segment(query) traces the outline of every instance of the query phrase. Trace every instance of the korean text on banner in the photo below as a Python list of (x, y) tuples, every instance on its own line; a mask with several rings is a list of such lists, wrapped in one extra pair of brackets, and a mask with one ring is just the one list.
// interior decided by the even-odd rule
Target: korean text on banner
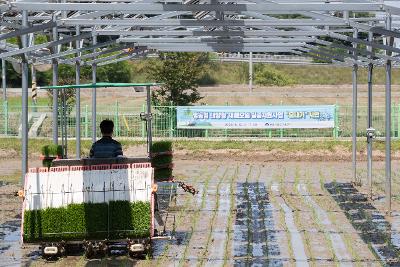
[(324, 105), (322, 106), (177, 106), (177, 127), (183, 129), (260, 129), (305, 128), (335, 128), (335, 105)]

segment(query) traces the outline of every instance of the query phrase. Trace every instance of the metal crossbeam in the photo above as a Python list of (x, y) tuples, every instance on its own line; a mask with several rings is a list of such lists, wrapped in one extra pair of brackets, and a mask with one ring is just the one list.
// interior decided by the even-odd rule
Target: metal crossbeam
[(48, 48), (57, 46), (63, 44), (86, 38), (91, 37), (91, 33), (85, 33), (78, 36), (75, 36), (67, 38), (38, 45), (28, 46), (17, 50), (6, 52), (0, 54), (0, 58), (4, 58), (17, 55), (23, 54), (32, 51), (36, 51), (44, 48)]
[[(137, 3), (120, 3), (116, 4), (104, 3), (48, 3), (16, 2), (11, 4), (11, 10), (20, 10), (35, 11), (95, 11), (122, 12), (148, 14), (160, 14), (167, 11), (185, 11), (196, 12), (205, 11), (236, 12), (253, 11), (258, 12), (281, 11), (322, 11), (326, 12), (343, 11), (355, 11), (359, 12), (368, 11), (382, 11), (382, 5), (377, 3), (337, 3), (339, 4), (331, 3), (327, 4), (315, 3), (284, 3), (280, 4), (274, 3), (267, 3), (263, 4), (257, 3), (227, 5), (213, 4), (179, 4)], [(0, 6), (0, 11), (8, 11), (9, 7)], [(393, 11), (398, 12), (397, 9)]]
[(48, 22), (48, 23), (23, 29), (21, 29), (11, 32), (3, 34), (0, 34), (0, 40), (5, 40), (5, 39), (23, 35), (24, 34), (32, 33), (42, 31), (46, 29), (49, 29), (54, 27), (58, 25), (57, 24), (56, 22)]

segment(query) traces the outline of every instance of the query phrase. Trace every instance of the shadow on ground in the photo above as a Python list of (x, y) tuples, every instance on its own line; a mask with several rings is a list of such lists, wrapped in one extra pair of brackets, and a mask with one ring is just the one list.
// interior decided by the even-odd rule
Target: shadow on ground
[(130, 257), (112, 257), (108, 258), (100, 259), (95, 259), (87, 261), (86, 265), (84, 266), (89, 267), (104, 266), (108, 267), (112, 267), (129, 266), (133, 266), (137, 264), (137, 260), (129, 258)]
[(345, 213), (348, 219), (364, 241), (369, 244), (375, 254), (388, 266), (400, 266), (400, 248), (394, 246), (391, 242), (391, 225), (386, 221), (384, 217), (368, 200), (367, 196), (361, 193), (350, 183), (344, 183), (332, 182), (324, 185), (327, 190)]

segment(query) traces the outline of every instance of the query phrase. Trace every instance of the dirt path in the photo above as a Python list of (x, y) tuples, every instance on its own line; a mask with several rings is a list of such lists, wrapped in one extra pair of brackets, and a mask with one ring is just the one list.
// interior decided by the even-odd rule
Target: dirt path
[[(19, 158), (13, 159), (1, 159), (0, 157), (0, 181), (2, 176), (8, 176), (17, 174), (21, 173), (21, 161)], [(41, 166), (41, 161), (39, 160), (30, 159), (30, 165), (33, 166)]]

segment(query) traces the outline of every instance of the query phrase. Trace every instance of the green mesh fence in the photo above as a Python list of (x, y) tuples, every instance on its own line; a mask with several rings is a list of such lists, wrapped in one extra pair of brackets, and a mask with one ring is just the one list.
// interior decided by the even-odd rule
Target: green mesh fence
[[(342, 137), (350, 137), (352, 133), (352, 106), (336, 106), (335, 124), (335, 128), (331, 129), (211, 129), (207, 130), (197, 129), (176, 129), (176, 106), (155, 106), (152, 110), (153, 115), (152, 128), (154, 137), (178, 137), (227, 138), (254, 137), (273, 138), (283, 138)], [(115, 104), (103, 106), (101, 105), (97, 106), (97, 126), (104, 119), (110, 119), (114, 121), (115, 125), (114, 133), (116, 137), (127, 137), (146, 138), (146, 123), (140, 119), (140, 113), (146, 111), (146, 106), (127, 107), (117, 102)], [(2, 101), (0, 113), (0, 135), (5, 136), (18, 136), (20, 131), (21, 123), (21, 107), (18, 105), (10, 105)], [(47, 106), (29, 106), (29, 128), (32, 129), (41, 116), (45, 115), (44, 120), (36, 127), (36, 131), (31, 131), (30, 137), (52, 137), (52, 109)], [(81, 133), (83, 138), (91, 138), (92, 120), (91, 107), (84, 104), (81, 108)], [(373, 107), (373, 126), (376, 130), (376, 135), (382, 138), (385, 134), (385, 107)], [(395, 137), (399, 137), (400, 129), (400, 103), (393, 103), (391, 121), (392, 129), (391, 136)], [(358, 111), (358, 136), (365, 136), (367, 120), (367, 107), (361, 106)], [(75, 110), (73, 107), (67, 117), (67, 127), (68, 137), (75, 137), (76, 129), (76, 121)], [(96, 133), (100, 136), (100, 130)], [(58, 132), (61, 134), (61, 127)], [(60, 124), (60, 118), (58, 120)]]

